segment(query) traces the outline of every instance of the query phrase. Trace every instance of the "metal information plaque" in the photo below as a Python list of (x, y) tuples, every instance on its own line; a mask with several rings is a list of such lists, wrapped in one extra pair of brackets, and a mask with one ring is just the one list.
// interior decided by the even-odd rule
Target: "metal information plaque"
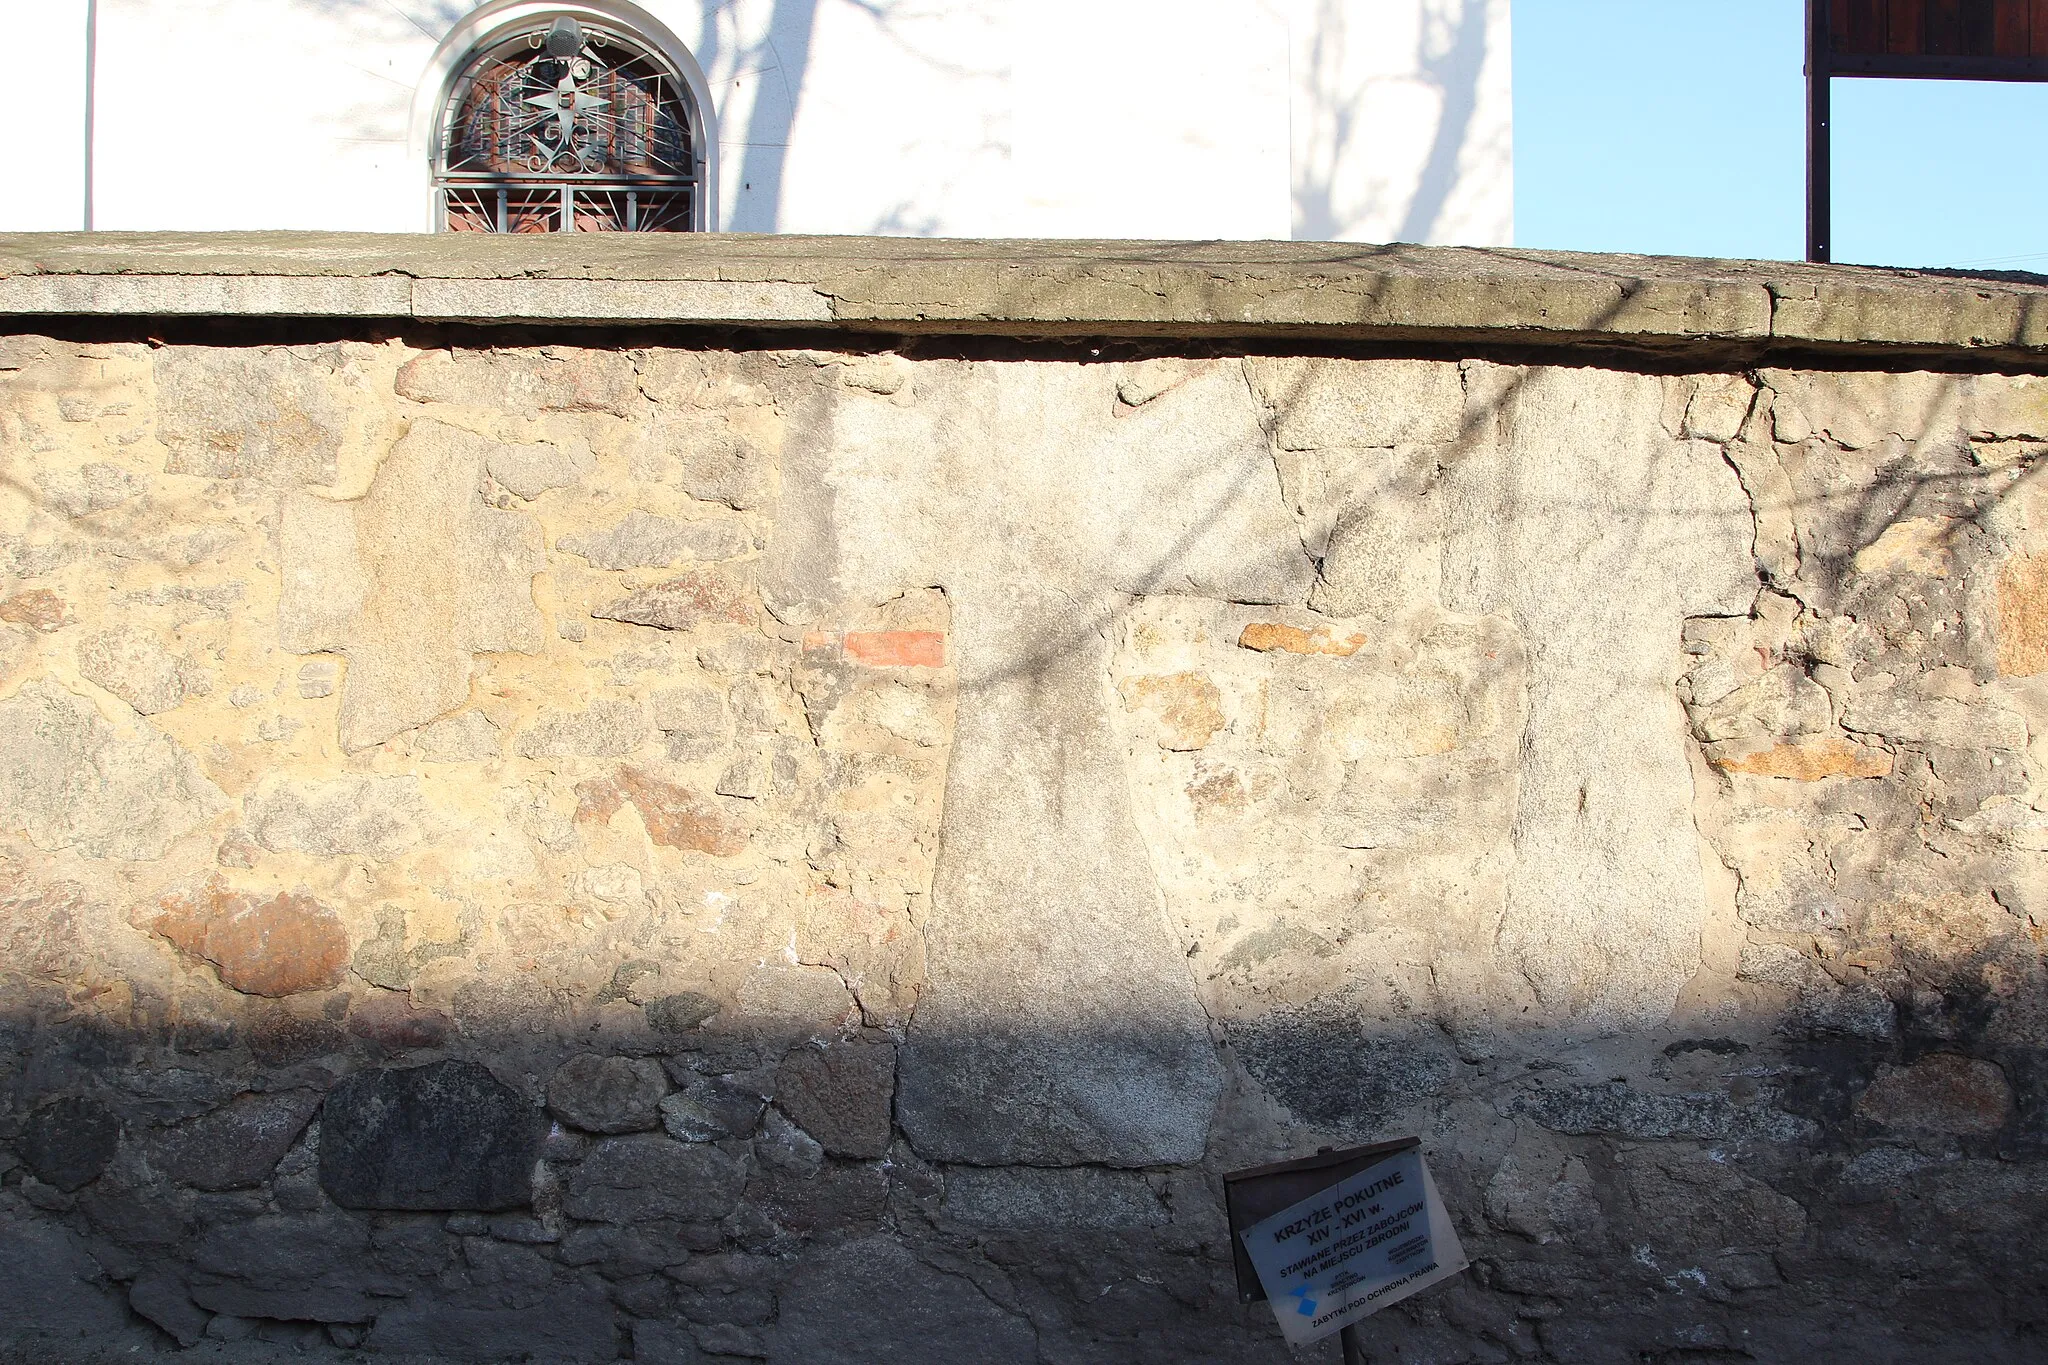
[(1238, 1233), (1283, 1334), (1291, 1345), (1305, 1345), (1456, 1274), (1468, 1263), (1417, 1144), (1411, 1140), (1391, 1152), (1372, 1150), (1373, 1160)]

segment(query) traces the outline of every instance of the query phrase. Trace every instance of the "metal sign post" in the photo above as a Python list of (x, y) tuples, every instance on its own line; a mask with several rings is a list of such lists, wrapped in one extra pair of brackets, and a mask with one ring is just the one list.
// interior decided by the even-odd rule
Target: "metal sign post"
[(1358, 1324), (1362, 1318), (1459, 1273), (1468, 1264), (1415, 1137), (1340, 1151), (1326, 1148), (1313, 1157), (1226, 1174), (1226, 1206), (1233, 1235), (1234, 1262), (1242, 1301), (1271, 1300), (1283, 1337), (1298, 1347), (1340, 1331), (1346, 1365), (1367, 1360)]
[(1808, 147), (1807, 174), (1807, 260), (1817, 262), (1831, 261), (1831, 79), (1837, 77), (2048, 82), (2048, 0), (1807, 0), (1806, 56)]

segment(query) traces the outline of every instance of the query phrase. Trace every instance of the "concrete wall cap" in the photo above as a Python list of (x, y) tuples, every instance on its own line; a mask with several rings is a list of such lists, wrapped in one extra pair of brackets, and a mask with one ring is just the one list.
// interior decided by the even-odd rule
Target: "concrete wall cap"
[(803, 327), (900, 334), (1173, 338), (1287, 336), (1428, 345), (1592, 346), (1735, 359), (1766, 352), (1926, 356), (1967, 353), (1973, 364), (2048, 360), (2048, 277), (1544, 251), (1311, 242), (1039, 241), (728, 234), (477, 237), (473, 236), (279, 232), (0, 234), (0, 315), (410, 319), (429, 321)]

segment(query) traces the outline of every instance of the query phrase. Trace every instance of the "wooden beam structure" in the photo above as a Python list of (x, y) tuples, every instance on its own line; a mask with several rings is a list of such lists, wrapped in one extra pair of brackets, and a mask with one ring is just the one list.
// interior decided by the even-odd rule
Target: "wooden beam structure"
[(1835, 77), (1853, 77), (2048, 82), (2048, 0), (1807, 0), (1806, 59), (1808, 140), (1807, 260), (1821, 262), (1831, 260), (1831, 172), (1830, 81)]

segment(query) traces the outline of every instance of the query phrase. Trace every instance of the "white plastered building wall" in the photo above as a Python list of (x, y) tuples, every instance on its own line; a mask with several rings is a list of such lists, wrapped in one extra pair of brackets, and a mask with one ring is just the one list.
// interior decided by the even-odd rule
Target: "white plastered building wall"
[(8, 80), (10, 102), (20, 118), (28, 119), (36, 135), (17, 139), (0, 196), (0, 230), (25, 231), (79, 230), (85, 211), (85, 130), (86, 0), (49, 0), (47, 4), (10, 7), (9, 25), (20, 53), (34, 54), (32, 59), (11, 62)]
[[(724, 230), (1035, 237), (1302, 238), (1507, 245), (1512, 239), (1510, 0), (645, 0), (638, 6), (694, 60), (716, 127), (715, 224)], [(427, 129), (421, 123), (459, 59), (474, 0), (98, 0), (94, 226), (105, 229), (428, 229), (433, 223)], [(28, 101), (51, 126), (0, 205), (0, 231), (81, 226), (85, 0), (47, 0), (32, 13), (43, 55), (26, 76)], [(604, 0), (560, 7), (631, 16), (636, 7)]]

